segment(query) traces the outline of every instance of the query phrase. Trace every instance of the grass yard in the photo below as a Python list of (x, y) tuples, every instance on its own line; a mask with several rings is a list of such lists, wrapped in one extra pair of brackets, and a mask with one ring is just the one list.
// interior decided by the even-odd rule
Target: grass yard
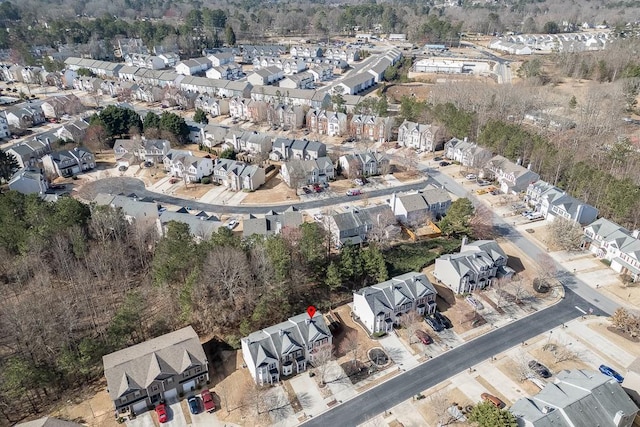
[(425, 267), (433, 263), (437, 257), (442, 254), (451, 253), (459, 249), (461, 244), (461, 240), (455, 239), (437, 238), (418, 242), (414, 242), (397, 245), (384, 252), (384, 257), (391, 277), (403, 274), (412, 271), (420, 271)]

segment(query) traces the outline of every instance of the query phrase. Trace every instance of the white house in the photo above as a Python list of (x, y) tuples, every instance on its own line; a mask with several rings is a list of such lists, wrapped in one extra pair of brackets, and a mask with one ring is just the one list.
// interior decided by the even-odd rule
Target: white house
[(183, 152), (179, 152), (164, 158), (169, 161), (163, 161), (166, 171), (173, 176), (181, 178), (186, 181), (191, 182), (198, 182), (204, 177), (212, 175), (213, 171), (213, 162), (211, 158), (199, 157)]
[(640, 230), (635, 230), (632, 232), (604, 218), (601, 218), (584, 228), (585, 240), (584, 247), (592, 252), (596, 257), (609, 261), (612, 269), (622, 274), (629, 276), (631, 280), (635, 282), (640, 279)]
[(500, 190), (506, 194), (513, 193), (515, 194), (526, 191), (529, 185), (540, 178), (538, 174), (520, 165), (514, 163), (503, 157), (498, 155), (490, 159), (484, 168), (492, 173), (494, 177), (500, 184)]
[(526, 201), (548, 219), (552, 220), (557, 217), (564, 218), (575, 222), (583, 226), (591, 223), (596, 220), (598, 213), (598, 209), (575, 198), (569, 195), (564, 191), (542, 180), (539, 180), (529, 185), (527, 189)]
[(319, 353), (328, 352), (332, 349), (332, 335), (321, 313), (317, 311), (312, 319), (305, 313), (290, 318), (286, 321), (253, 333), (241, 339), (241, 343), (243, 358), (251, 376), (258, 385), (273, 384), (278, 384), (282, 377), (288, 377), (305, 371), (309, 363), (313, 364), (315, 355)]
[(265, 173), (264, 169), (258, 166), (248, 164), (243, 162), (227, 159), (219, 159), (215, 159), (213, 174), (213, 181), (221, 184), (235, 191), (245, 190), (252, 191), (257, 190), (261, 185), (265, 183)]
[(394, 192), (388, 202), (397, 220), (405, 224), (414, 225), (422, 225), (428, 220), (436, 220), (442, 217), (446, 214), (452, 203), (451, 198), (448, 192), (442, 188), (432, 187), (420, 191), (401, 194), (397, 196)]
[(353, 295), (353, 313), (356, 317), (367, 329), (370, 334), (382, 334), (391, 332), (394, 325), (401, 324), (402, 316), (410, 311), (416, 311), (419, 315), (430, 314), (436, 311), (436, 298), (437, 292), (424, 273), (410, 272), (375, 285), (357, 290)]
[(434, 151), (440, 149), (443, 143), (443, 132), (438, 126), (421, 124), (405, 120), (400, 126), (398, 130), (398, 144), (404, 147), (408, 147), (426, 151)]
[(201, 57), (187, 60), (180, 63), (175, 67), (176, 72), (179, 74), (191, 76), (200, 73), (206, 72), (212, 65), (211, 61), (205, 57)]

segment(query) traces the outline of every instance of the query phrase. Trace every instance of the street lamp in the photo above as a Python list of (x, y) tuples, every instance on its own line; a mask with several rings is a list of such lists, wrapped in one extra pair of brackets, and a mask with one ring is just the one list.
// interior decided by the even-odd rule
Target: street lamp
[(544, 347), (545, 351), (549, 346), (552, 335), (553, 331), (549, 331), (549, 335), (546, 345)]

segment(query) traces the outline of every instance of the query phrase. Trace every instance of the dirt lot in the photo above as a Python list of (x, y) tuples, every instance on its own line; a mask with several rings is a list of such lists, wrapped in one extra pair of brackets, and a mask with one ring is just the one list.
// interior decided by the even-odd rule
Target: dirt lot
[(403, 96), (412, 96), (418, 99), (423, 100), (428, 99), (428, 96), (433, 85), (424, 83), (408, 83), (404, 84), (395, 84), (387, 86), (385, 91), (390, 103), (398, 103)]
[(183, 185), (179, 185), (175, 191), (175, 195), (179, 197), (199, 199), (212, 189), (215, 187), (211, 184), (190, 183), (187, 186)]
[(247, 196), (242, 200), (241, 204), (267, 204), (283, 202), (293, 202), (300, 201), (294, 190), (289, 187), (279, 176), (278, 176), (271, 179), (256, 191), (247, 194)]
[[(413, 402), (419, 412), (429, 426), (434, 426), (438, 425), (438, 411), (434, 410), (434, 406), (442, 406), (435, 402), (445, 402), (447, 406), (450, 405), (456, 404), (463, 407), (474, 404), (476, 402), (471, 402), (465, 394), (459, 388), (447, 388), (446, 385), (434, 391), (424, 399)], [(471, 424), (455, 422), (455, 426), (459, 426), (469, 425)]]
[(357, 359), (365, 364), (369, 363), (367, 354), (370, 349), (376, 347), (380, 347), (378, 342), (368, 337), (368, 335), (361, 326), (355, 323), (351, 317), (351, 308), (346, 304), (340, 306), (331, 312), (332, 315), (342, 320), (343, 330), (339, 335), (334, 336), (334, 343), (336, 351), (336, 361), (341, 364), (352, 360), (352, 354), (346, 352), (345, 343), (345, 337), (349, 334), (355, 334), (358, 344)]

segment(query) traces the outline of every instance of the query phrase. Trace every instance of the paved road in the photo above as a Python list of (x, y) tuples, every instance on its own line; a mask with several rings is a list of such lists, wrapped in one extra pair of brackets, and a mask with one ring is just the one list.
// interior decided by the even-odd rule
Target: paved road
[[(567, 270), (559, 263), (551, 258), (558, 272), (558, 279), (564, 284), (565, 288), (569, 289), (574, 292), (590, 304), (593, 305), (605, 313), (612, 314), (620, 305), (603, 295)], [(512, 242), (534, 260), (550, 256), (533, 242), (530, 237), (525, 236), (504, 219), (494, 213), (493, 220), (493, 224), (500, 230), (500, 234)], [(445, 186), (447, 190), (460, 197), (466, 197), (471, 199), (476, 204), (481, 203), (474, 194), (470, 195), (468, 190), (456, 182), (451, 178), (443, 174), (438, 170), (429, 170), (429, 175), (433, 181)]]
[[(586, 306), (586, 302), (569, 289), (564, 298), (557, 304), (525, 318), (520, 319), (451, 350), (385, 382), (322, 414), (314, 417), (303, 425), (308, 426), (355, 426), (397, 405), (424, 390), (434, 386), (459, 373), (490, 358), (495, 355), (582, 315), (574, 306)], [(604, 314), (596, 310), (594, 314)]]
[(360, 196), (348, 196), (344, 195), (335, 197), (321, 198), (304, 202), (298, 202), (289, 204), (241, 206), (202, 203), (191, 199), (181, 198), (147, 190), (142, 181), (136, 178), (122, 177), (112, 177), (99, 180), (86, 184), (82, 191), (84, 193), (90, 193), (89, 197), (93, 198), (97, 193), (118, 194), (123, 193), (127, 195), (134, 193), (140, 198), (150, 198), (161, 204), (169, 204), (188, 207), (193, 209), (222, 214), (261, 214), (271, 210), (282, 211), (292, 206), (302, 209), (319, 208), (357, 201), (365, 197), (372, 198), (384, 196), (406, 191), (422, 189), (429, 183), (428, 178), (420, 182), (373, 190), (364, 190), (367, 192)]

